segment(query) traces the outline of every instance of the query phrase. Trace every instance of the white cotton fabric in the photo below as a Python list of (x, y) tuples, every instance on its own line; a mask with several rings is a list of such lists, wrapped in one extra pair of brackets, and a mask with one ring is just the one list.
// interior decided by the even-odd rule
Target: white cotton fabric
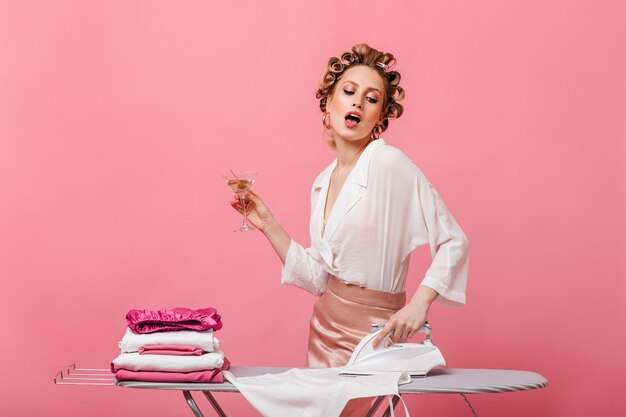
[(124, 369), (136, 371), (152, 371), (175, 372), (190, 372), (208, 370), (222, 367), (224, 363), (224, 357), (223, 352), (219, 351), (196, 356), (160, 355), (155, 354), (143, 355), (136, 353), (121, 353), (112, 363), (118, 369)]
[(219, 349), (219, 341), (214, 335), (213, 330), (205, 331), (189, 331), (185, 330), (165, 332), (158, 332), (146, 334), (138, 334), (127, 328), (122, 340), (118, 344), (122, 352), (138, 352), (140, 348), (146, 345), (166, 345), (171, 344), (194, 345), (206, 352), (212, 352)]
[(258, 412), (266, 417), (286, 416), (295, 417), (330, 417), (339, 416), (345, 405), (351, 399), (356, 398), (392, 395), (398, 395), (398, 384), (406, 381), (406, 373), (396, 372), (382, 373), (369, 376), (339, 376), (340, 368), (316, 368), (302, 369), (294, 368), (282, 373), (236, 378), (230, 371), (223, 371), (224, 378), (233, 384)]
[(364, 150), (346, 180), (334, 204), (322, 237), (324, 210), (330, 177), (337, 164), (336, 159), (316, 178), (311, 191), (311, 212), (310, 225), (311, 247), (305, 248), (292, 240), (286, 257), (281, 279), (283, 283), (296, 285), (318, 296), (324, 292), (330, 274), (348, 283), (375, 290), (395, 293), (404, 291), (411, 252), (423, 244), (429, 244), (432, 262), (421, 283), (439, 292), (438, 301), (450, 305), (463, 305), (466, 301), (466, 286), (469, 263), (469, 241), (433, 186), (421, 171), (402, 151), (385, 143), (382, 138), (370, 143)]

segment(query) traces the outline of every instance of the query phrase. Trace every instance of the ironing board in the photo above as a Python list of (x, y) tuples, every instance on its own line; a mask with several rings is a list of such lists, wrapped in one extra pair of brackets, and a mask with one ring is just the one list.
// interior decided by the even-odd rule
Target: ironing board
[[(463, 394), (496, 393), (518, 391), (542, 388), (547, 386), (547, 380), (539, 374), (527, 371), (511, 370), (481, 369), (446, 368), (433, 370), (427, 377), (419, 378), (413, 378), (410, 383), (399, 386), (399, 394), (421, 394), (430, 393), (461, 394), (468, 403), (473, 414), (477, 415)], [(174, 390), (182, 391), (185, 399), (196, 417), (204, 417), (192, 395), (191, 391), (201, 391), (210, 403), (218, 417), (228, 417), (211, 392), (239, 392), (232, 384), (227, 382), (217, 384), (195, 383), (164, 383), (129, 381), (115, 382), (115, 385), (128, 388)], [(270, 373), (281, 373), (291, 368), (268, 367), (231, 366), (230, 371), (237, 377), (255, 376)], [(380, 396), (373, 404), (368, 416), (372, 416), (385, 398)], [(385, 415), (391, 413), (388, 408)], [(398, 402), (396, 397), (393, 406)]]

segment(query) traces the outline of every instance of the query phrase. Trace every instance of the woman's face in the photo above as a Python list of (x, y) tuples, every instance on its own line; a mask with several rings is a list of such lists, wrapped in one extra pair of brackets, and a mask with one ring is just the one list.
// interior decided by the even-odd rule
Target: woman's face
[(367, 66), (359, 65), (345, 71), (328, 100), (326, 109), (330, 116), (330, 122), (333, 138), (353, 141), (368, 138), (372, 130), (381, 119), (385, 90), (384, 81), (377, 71)]

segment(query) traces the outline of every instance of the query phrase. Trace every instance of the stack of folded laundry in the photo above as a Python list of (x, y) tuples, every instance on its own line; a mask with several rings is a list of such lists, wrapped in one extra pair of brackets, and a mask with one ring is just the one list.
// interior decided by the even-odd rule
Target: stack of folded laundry
[(221, 317), (213, 307), (195, 310), (183, 308), (152, 310), (130, 310), (126, 316), (128, 327), (119, 345), (121, 353), (110, 365), (117, 381), (128, 380), (158, 382), (188, 382), (219, 383), (223, 382), (222, 370), (228, 369), (230, 364), (219, 347), (219, 342), (213, 333), (222, 327)]

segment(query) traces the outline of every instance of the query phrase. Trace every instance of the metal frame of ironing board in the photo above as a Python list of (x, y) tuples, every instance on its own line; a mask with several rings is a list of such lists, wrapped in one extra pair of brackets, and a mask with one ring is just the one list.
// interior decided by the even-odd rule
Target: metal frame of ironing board
[[(428, 393), (451, 394), (461, 394), (467, 402), (466, 394), (493, 393), (509, 392), (542, 388), (547, 386), (547, 380), (539, 374), (527, 371), (511, 370), (446, 368), (432, 370), (427, 377), (413, 378), (410, 383), (399, 386), (399, 394), (424, 394)], [(182, 391), (186, 401), (196, 417), (204, 417), (192, 395), (191, 391), (201, 391), (210, 403), (218, 417), (228, 417), (211, 392), (239, 392), (236, 388), (228, 382), (214, 384), (208, 383), (165, 383), (130, 381), (118, 381), (114, 385), (130, 388), (176, 390)], [(281, 373), (291, 368), (232, 366), (229, 370), (237, 377), (253, 376), (268, 373)], [(371, 417), (377, 410), (385, 397), (378, 397), (372, 406), (367, 416)], [(383, 416), (388, 416), (391, 410), (389, 406)], [(399, 399), (395, 397), (393, 403), (394, 409)], [(476, 415), (475, 411), (469, 403), (471, 411)]]

